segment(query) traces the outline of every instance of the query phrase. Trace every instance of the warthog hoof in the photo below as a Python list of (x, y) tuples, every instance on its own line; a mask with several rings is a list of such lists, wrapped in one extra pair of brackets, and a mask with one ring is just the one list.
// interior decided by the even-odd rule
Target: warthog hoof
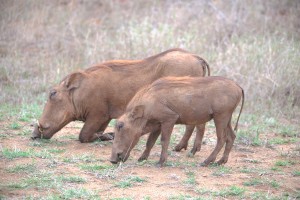
[(102, 141), (107, 141), (115, 139), (114, 138), (114, 133), (112, 132), (108, 132), (110, 133), (105, 133), (101, 135), (99, 135), (99, 139)]
[(191, 151), (190, 150), (190, 154), (195, 155), (196, 152), (200, 151), (201, 148), (199, 147), (193, 147)]
[(147, 160), (148, 156), (146, 155), (142, 155), (138, 160), (138, 162), (143, 162), (141, 161)]
[(216, 163), (219, 165), (221, 165), (227, 163), (228, 159), (229, 158), (225, 158), (223, 157)]
[(187, 144), (177, 144), (179, 145), (175, 145), (177, 146), (173, 149), (178, 152), (182, 150), (183, 149), (187, 150), (185, 149), (187, 149)]

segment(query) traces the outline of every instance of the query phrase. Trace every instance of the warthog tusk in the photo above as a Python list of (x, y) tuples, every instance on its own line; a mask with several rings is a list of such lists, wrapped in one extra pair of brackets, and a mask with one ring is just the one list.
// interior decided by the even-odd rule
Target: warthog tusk
[(42, 133), (43, 131), (43, 130), (40, 125), (39, 121), (37, 121), (37, 124), (39, 132)]

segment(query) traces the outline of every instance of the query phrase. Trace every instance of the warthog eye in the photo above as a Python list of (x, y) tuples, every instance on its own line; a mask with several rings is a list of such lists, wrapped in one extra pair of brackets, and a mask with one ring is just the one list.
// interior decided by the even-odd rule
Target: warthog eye
[(54, 97), (54, 96), (57, 92), (55, 90), (51, 90), (53, 91), (50, 91), (50, 98)]
[(116, 127), (119, 132), (120, 130), (120, 129), (124, 127), (124, 122), (117, 122)]

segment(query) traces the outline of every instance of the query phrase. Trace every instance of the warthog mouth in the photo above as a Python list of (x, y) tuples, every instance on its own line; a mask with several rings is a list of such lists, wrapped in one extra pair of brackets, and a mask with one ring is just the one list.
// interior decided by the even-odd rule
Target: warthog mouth
[(118, 153), (116, 154), (118, 155), (109, 161), (113, 164), (116, 164), (121, 161), (122, 162), (126, 162), (126, 161), (129, 157), (130, 156), (130, 152), (134, 145), (134, 143), (138, 142), (133, 140), (132, 140), (129, 146), (125, 152)]
[(124, 156), (123, 153), (118, 153), (116, 158), (110, 160), (111, 163), (114, 164), (118, 164), (120, 162), (124, 162), (128, 159), (129, 155), (128, 156)]
[(50, 137), (46, 136), (45, 137), (44, 131), (47, 129), (49, 129), (49, 127), (44, 127), (40, 125), (39, 121), (38, 120), (35, 128), (32, 134), (32, 135), (31, 139), (34, 140), (39, 138), (44, 139), (50, 139)]
[(115, 160), (111, 160), (109, 161), (113, 164), (118, 164), (120, 162)]
[(111, 159), (110, 162), (113, 164), (118, 164), (122, 159), (122, 158), (121, 154), (118, 153), (116, 158)]

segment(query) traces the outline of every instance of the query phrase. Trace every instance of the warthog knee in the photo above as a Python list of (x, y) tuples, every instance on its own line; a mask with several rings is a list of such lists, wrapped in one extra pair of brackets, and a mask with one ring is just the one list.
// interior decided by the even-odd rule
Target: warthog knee
[(80, 135), (79, 137), (79, 141), (82, 143), (86, 143), (91, 142), (90, 139), (90, 138)]

